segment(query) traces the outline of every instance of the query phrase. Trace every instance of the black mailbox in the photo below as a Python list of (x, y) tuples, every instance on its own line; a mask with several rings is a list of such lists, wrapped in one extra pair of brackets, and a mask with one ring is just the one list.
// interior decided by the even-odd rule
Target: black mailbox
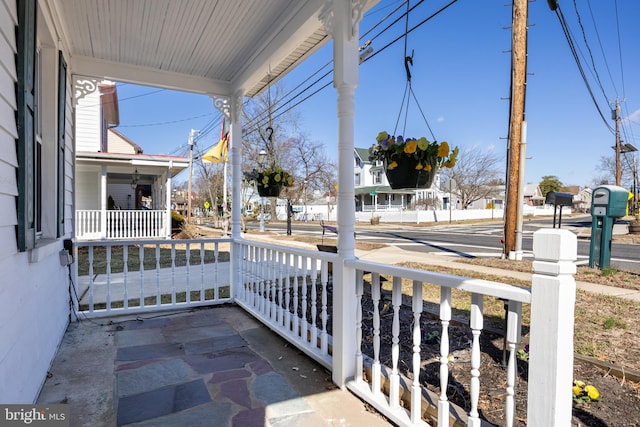
[(545, 199), (545, 204), (550, 204), (554, 206), (554, 211), (553, 228), (555, 228), (556, 220), (556, 210), (559, 205), (560, 209), (558, 224), (558, 228), (561, 228), (562, 208), (564, 206), (572, 206), (573, 195), (569, 193), (557, 192), (548, 192)]
[(545, 204), (549, 204), (557, 206), (572, 206), (573, 195), (569, 193), (557, 192), (548, 192), (545, 199)]

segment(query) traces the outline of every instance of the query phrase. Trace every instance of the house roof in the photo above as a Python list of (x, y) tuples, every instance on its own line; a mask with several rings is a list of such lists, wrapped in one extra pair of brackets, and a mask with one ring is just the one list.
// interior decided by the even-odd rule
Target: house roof
[(95, 152), (78, 151), (76, 154), (76, 161), (79, 166), (96, 165), (105, 165), (110, 174), (119, 173), (129, 176), (133, 172), (134, 168), (139, 170), (139, 174), (156, 176), (163, 173), (169, 168), (173, 177), (189, 167), (189, 158), (179, 156), (157, 155), (131, 154)]
[(541, 192), (539, 190), (539, 185), (536, 183), (527, 183), (524, 188), (523, 193), (524, 196), (526, 197), (541, 196)]
[(366, 163), (370, 163), (369, 158), (369, 149), (367, 148), (355, 148), (355, 151), (362, 161)]
[[(49, 0), (53, 18), (61, 23), (61, 35), (74, 60), (74, 74), (78, 75), (107, 77), (113, 80), (140, 83), (213, 95), (230, 96), (242, 87), (246, 96), (254, 96), (276, 81), (330, 39), (319, 17), (326, 0), (275, 0), (213, 1), (190, 0), (172, 1), (146, 0), (113, 0), (109, 2), (78, 0)], [(363, 12), (375, 4), (378, 0), (367, 0)]]

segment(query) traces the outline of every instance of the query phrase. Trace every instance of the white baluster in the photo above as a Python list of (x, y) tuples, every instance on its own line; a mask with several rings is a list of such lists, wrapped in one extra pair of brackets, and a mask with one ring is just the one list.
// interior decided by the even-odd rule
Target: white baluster
[(420, 323), (421, 313), (423, 309), (423, 287), (422, 282), (417, 281), (413, 281), (412, 309), (413, 313), (413, 352), (412, 359), (413, 381), (411, 388), (411, 410), (410, 415), (412, 423), (416, 424), (421, 420), (422, 408), (421, 409), (422, 393), (422, 389), (420, 383), (421, 347), (421, 332)]
[(277, 306), (276, 304), (277, 311), (276, 313), (277, 323), (279, 326), (283, 326), (283, 305), (284, 307), (283, 298), (283, 258), (287, 256), (282, 252), (278, 252), (277, 273), (277, 286), (278, 290), (277, 297)]
[(128, 245), (123, 245), (123, 265), (124, 293), (123, 298), (124, 296), (123, 304), (125, 311), (128, 307)]
[(285, 302), (284, 321), (285, 328), (289, 333), (291, 330), (291, 320), (290, 305), (291, 291), (290, 293), (292, 283), (291, 274), (291, 267), (293, 260), (293, 254), (285, 254), (286, 272)]
[(480, 336), (483, 325), (483, 296), (480, 294), (472, 294), (472, 302), (470, 312), (470, 326), (472, 330), (473, 341), (472, 342), (471, 367), (470, 395), (471, 401), (471, 408), (468, 421), (468, 426), (473, 427), (481, 427), (481, 422), (478, 411), (478, 406), (480, 386), (480, 382), (479, 378), (480, 374), (481, 357), (480, 344)]
[(156, 304), (157, 306), (161, 306), (161, 301), (160, 278), (160, 247), (157, 243), (155, 248), (156, 272)]
[(363, 282), (363, 274), (362, 270), (356, 270), (356, 302), (357, 300), (356, 309), (356, 360), (355, 381), (363, 381), (363, 366), (362, 343), (362, 321), (363, 317), (362, 310)]
[[(140, 280), (139, 287), (139, 292), (140, 298), (139, 305), (142, 309), (145, 306), (144, 295), (144, 245), (139, 245), (139, 249), (138, 253), (139, 263), (140, 268), (139, 269)], [(187, 270), (187, 277), (188, 275), (188, 268)]]
[(393, 313), (392, 336), (392, 369), (390, 377), (390, 390), (389, 395), (390, 405), (392, 408), (396, 408), (400, 406), (399, 401), (399, 384), (400, 384), (398, 371), (399, 351), (400, 315), (399, 315), (402, 298), (401, 282), (402, 278), (394, 275), (393, 280), (392, 297)]
[(316, 320), (317, 316), (317, 289), (316, 285), (317, 279), (317, 263), (315, 259), (311, 259), (311, 273), (310, 275), (311, 285), (311, 336), (310, 340), (312, 349), (318, 347), (317, 336), (317, 324)]
[(380, 312), (379, 308), (380, 294), (380, 275), (377, 273), (371, 273), (371, 293), (373, 305), (373, 350), (374, 348), (372, 371), (372, 391), (374, 395), (381, 394), (381, 383), (380, 379), (381, 373), (380, 354)]
[[(112, 250), (112, 246), (106, 246), (106, 284), (107, 288), (106, 303), (106, 310), (109, 311), (111, 310), (111, 266)], [(141, 269), (143, 268), (141, 264)]]
[(321, 303), (321, 329), (322, 327), (321, 336), (321, 353), (325, 355), (328, 354), (328, 344), (327, 321), (328, 317), (327, 312), (327, 295), (328, 273), (328, 267), (327, 262), (323, 261), (321, 265), (321, 282), (322, 286)]
[(176, 257), (175, 244), (172, 243), (171, 246), (171, 304), (174, 305), (176, 304), (176, 297), (175, 270), (176, 266), (175, 259)]
[(508, 307), (506, 339), (509, 356), (507, 368), (507, 395), (505, 405), (505, 419), (507, 427), (512, 427), (515, 417), (515, 383), (517, 367), (517, 361), (515, 356), (517, 343), (520, 342), (521, 334), (521, 322), (522, 304), (516, 301), (509, 301)]
[(442, 330), (440, 348), (440, 386), (441, 390), (438, 405), (438, 423), (439, 427), (447, 427), (449, 424), (449, 404), (446, 393), (448, 386), (448, 366), (449, 344), (449, 335), (448, 328), (451, 317), (451, 288), (441, 287), (440, 317), (442, 326)]
[(302, 268), (301, 307), (301, 337), (304, 342), (308, 342), (308, 332), (307, 309), (307, 271), (308, 257), (301, 257), (302, 264)]
[(200, 301), (204, 301), (205, 299), (205, 285), (204, 287), (205, 281), (205, 251), (204, 242), (200, 242), (200, 274), (201, 278), (200, 283)]
[(190, 246), (191, 246), (189, 242), (187, 242), (186, 245), (185, 256), (186, 254), (186, 274), (187, 278), (186, 283), (186, 302), (189, 303), (191, 302), (191, 276), (190, 253), (191, 251)]
[(297, 255), (294, 255), (294, 280), (293, 287), (294, 291), (292, 305), (293, 303), (293, 330), (296, 337), (300, 335), (299, 325), (300, 327), (300, 321), (298, 313), (299, 297), (299, 290), (300, 282), (299, 278), (300, 274), (300, 270), (301, 256)]

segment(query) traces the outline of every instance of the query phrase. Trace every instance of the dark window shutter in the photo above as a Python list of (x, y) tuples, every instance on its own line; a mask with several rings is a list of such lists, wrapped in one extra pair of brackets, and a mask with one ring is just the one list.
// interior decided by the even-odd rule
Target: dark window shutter
[(57, 212), (57, 237), (63, 236), (65, 232), (64, 227), (65, 203), (65, 148), (66, 104), (67, 65), (60, 50), (58, 62), (59, 67), (58, 80), (58, 162), (57, 166), (58, 172), (58, 179)]
[(22, 0), (17, 2), (18, 7), (17, 48), (16, 62), (17, 76), (16, 94), (17, 104), (16, 118), (18, 127), (17, 154), (18, 162), (18, 199), (17, 203), (18, 223), (17, 238), (18, 248), (21, 252), (35, 247), (35, 222), (34, 199), (35, 195), (34, 156), (35, 145), (34, 136), (34, 85), (36, 41), (36, 0)]

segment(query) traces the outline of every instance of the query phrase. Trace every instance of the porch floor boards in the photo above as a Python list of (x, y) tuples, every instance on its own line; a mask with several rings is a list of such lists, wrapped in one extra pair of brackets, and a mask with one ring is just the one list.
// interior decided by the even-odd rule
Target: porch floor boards
[(332, 375), (235, 305), (161, 313), (135, 317), (125, 316), (83, 321), (70, 324), (39, 397), (38, 403), (70, 403), (71, 426), (115, 425), (120, 426), (270, 426), (274, 427), (307, 425), (322, 426), (390, 426), (389, 422), (379, 415), (368, 410), (364, 403), (347, 391), (336, 388), (329, 379)]

